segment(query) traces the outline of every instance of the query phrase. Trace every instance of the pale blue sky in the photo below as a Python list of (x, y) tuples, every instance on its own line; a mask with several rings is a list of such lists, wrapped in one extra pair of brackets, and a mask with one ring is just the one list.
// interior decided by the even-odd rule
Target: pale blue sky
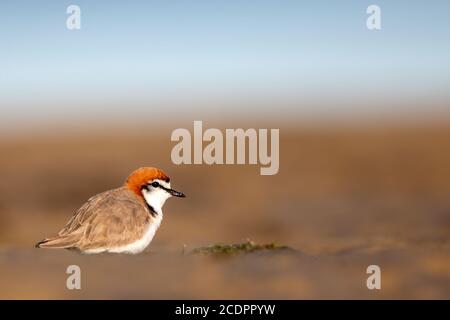
[[(62, 117), (66, 114), (104, 114), (113, 109), (116, 115), (131, 110), (144, 113), (161, 102), (174, 103), (186, 113), (198, 102), (198, 109), (206, 108), (205, 97), (218, 104), (223, 101), (242, 99), (244, 107), (228, 110), (237, 114), (245, 112), (245, 101), (278, 101), (279, 97), (289, 97), (289, 101), (304, 102), (295, 107), (286, 107), (285, 111), (299, 116), (313, 108), (338, 111), (352, 100), (362, 110), (374, 108), (373, 103), (364, 103), (378, 98), (405, 104), (430, 100), (449, 105), (450, 71), (450, 0), (390, 1), (208, 0), (110, 1), (53, 1), (47, 0), (19, 1), (0, 2), (0, 105), (3, 119), (14, 120), (24, 116), (50, 118), (56, 114)], [(369, 31), (366, 27), (366, 7), (371, 4), (380, 5), (382, 12), (382, 31)], [(82, 29), (77, 31), (66, 30), (66, 9), (69, 4), (78, 4), (82, 11)], [(281, 103), (277, 109), (265, 108), (266, 113), (278, 113), (285, 106)], [(128, 108), (114, 107), (126, 104)]]

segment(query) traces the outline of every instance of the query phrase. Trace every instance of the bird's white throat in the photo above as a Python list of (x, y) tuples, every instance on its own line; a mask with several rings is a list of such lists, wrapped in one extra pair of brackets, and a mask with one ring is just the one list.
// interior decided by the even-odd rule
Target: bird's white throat
[[(144, 189), (143, 188), (142, 193), (144, 198), (148, 205), (158, 214), (162, 214), (162, 208), (166, 200), (171, 196), (168, 192), (163, 189), (159, 188), (155, 189), (148, 190)], [(170, 189), (170, 183), (161, 180), (157, 180), (160, 184), (166, 188)]]

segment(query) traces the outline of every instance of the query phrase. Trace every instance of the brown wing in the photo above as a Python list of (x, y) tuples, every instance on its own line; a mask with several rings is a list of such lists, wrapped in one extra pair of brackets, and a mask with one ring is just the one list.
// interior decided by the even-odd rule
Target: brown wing
[(56, 237), (47, 239), (36, 245), (40, 247), (57, 248), (76, 248), (82, 250), (95, 249), (107, 247), (123, 246), (141, 238), (150, 219), (150, 215), (148, 210), (142, 201), (135, 196), (134, 193), (125, 188), (120, 188), (99, 194), (89, 199), (87, 203), (82, 206), (59, 233)]

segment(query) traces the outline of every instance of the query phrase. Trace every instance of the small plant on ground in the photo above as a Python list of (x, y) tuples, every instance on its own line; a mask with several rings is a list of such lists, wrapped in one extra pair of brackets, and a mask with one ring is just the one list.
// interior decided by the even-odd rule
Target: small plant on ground
[(264, 244), (257, 244), (250, 240), (245, 241), (247, 242), (236, 244), (217, 244), (211, 245), (204, 247), (197, 248), (192, 251), (193, 254), (214, 255), (233, 255), (237, 254), (258, 252), (265, 251), (293, 251), (293, 249), (287, 246), (274, 243)]

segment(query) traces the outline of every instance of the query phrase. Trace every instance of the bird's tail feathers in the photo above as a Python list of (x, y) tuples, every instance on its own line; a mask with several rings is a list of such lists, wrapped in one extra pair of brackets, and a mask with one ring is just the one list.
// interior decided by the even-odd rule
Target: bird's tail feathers
[(47, 248), (64, 249), (73, 248), (76, 244), (77, 240), (73, 238), (75, 237), (65, 236), (55, 236), (57, 237), (49, 238), (45, 239), (39, 242), (34, 246), (37, 248)]

